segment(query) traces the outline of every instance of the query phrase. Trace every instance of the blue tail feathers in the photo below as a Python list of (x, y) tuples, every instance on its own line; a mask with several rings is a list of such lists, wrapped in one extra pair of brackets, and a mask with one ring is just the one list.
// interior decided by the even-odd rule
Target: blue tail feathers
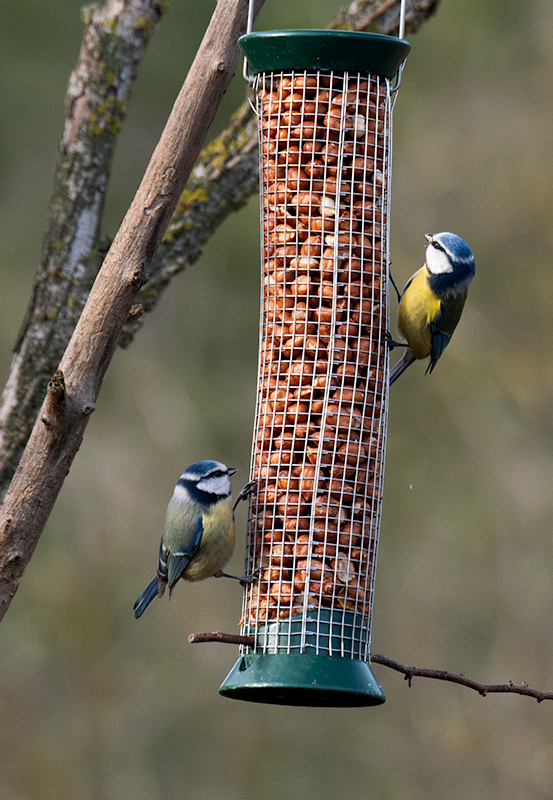
[(133, 607), (135, 614), (135, 618), (137, 619), (141, 616), (152, 601), (158, 594), (158, 579), (156, 575), (143, 590), (136, 601)]

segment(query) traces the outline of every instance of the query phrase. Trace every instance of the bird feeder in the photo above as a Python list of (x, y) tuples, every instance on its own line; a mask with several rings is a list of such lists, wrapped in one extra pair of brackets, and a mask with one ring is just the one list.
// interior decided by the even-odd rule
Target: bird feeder
[(255, 482), (249, 505), (246, 571), (256, 577), (245, 589), (240, 633), (252, 644), (242, 645), (239, 659), (219, 690), (223, 695), (249, 701), (312, 706), (367, 706), (386, 700), (370, 668), (370, 633), (384, 470), (388, 399), (388, 260), (392, 106), (400, 68), (411, 46), (401, 39), (381, 35), (346, 32), (293, 30), (247, 34), (239, 42), (255, 75), (253, 85), (259, 130), (262, 274), (259, 377), (250, 478)]

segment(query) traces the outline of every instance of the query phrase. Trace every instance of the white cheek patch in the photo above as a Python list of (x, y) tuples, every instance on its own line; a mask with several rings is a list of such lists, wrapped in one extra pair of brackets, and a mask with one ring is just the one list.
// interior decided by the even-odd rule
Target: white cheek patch
[(453, 268), (450, 260), (443, 250), (437, 249), (430, 244), (427, 248), (426, 253), (426, 263), (429, 270), (432, 274), (440, 274), (453, 272)]
[(198, 482), (197, 486), (199, 490), (212, 494), (220, 496), (226, 496), (230, 494), (230, 481), (228, 475), (220, 475), (218, 476), (208, 476)]

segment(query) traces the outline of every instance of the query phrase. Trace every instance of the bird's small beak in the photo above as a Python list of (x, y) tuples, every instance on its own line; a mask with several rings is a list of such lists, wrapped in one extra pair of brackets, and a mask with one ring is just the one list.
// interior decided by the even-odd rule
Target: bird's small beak
[(434, 237), (430, 234), (425, 234), (425, 238), (426, 238), (428, 242), (431, 242), (433, 238)]
[(238, 469), (234, 468), (228, 467), (228, 472), (229, 476), (234, 474), (237, 470)]

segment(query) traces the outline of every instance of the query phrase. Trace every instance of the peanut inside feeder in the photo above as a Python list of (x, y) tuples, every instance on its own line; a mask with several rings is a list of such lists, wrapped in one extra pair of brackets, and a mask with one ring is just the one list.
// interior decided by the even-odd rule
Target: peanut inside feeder
[[(251, 474), (256, 483), (250, 503), (247, 571), (259, 576), (245, 591), (241, 633), (255, 637), (256, 646), (243, 652), (240, 671), (257, 670), (253, 684), (242, 676), (237, 689), (232, 672), (220, 692), (264, 701), (308, 704), (361, 705), (381, 702), (385, 699), (368, 666), (372, 603), (381, 508), (387, 417), (387, 284), (390, 159), (391, 84), (388, 78), (370, 74), (305, 69), (261, 72), (255, 82), (260, 138), (262, 284), (259, 379)], [(324, 663), (324, 671), (308, 685), (291, 677), (299, 662), (304, 670), (307, 657), (317, 657), (315, 672)], [(270, 658), (287, 657), (285, 676), (262, 672), (260, 656), (271, 666)], [(339, 662), (357, 665), (344, 680), (331, 675)]]

